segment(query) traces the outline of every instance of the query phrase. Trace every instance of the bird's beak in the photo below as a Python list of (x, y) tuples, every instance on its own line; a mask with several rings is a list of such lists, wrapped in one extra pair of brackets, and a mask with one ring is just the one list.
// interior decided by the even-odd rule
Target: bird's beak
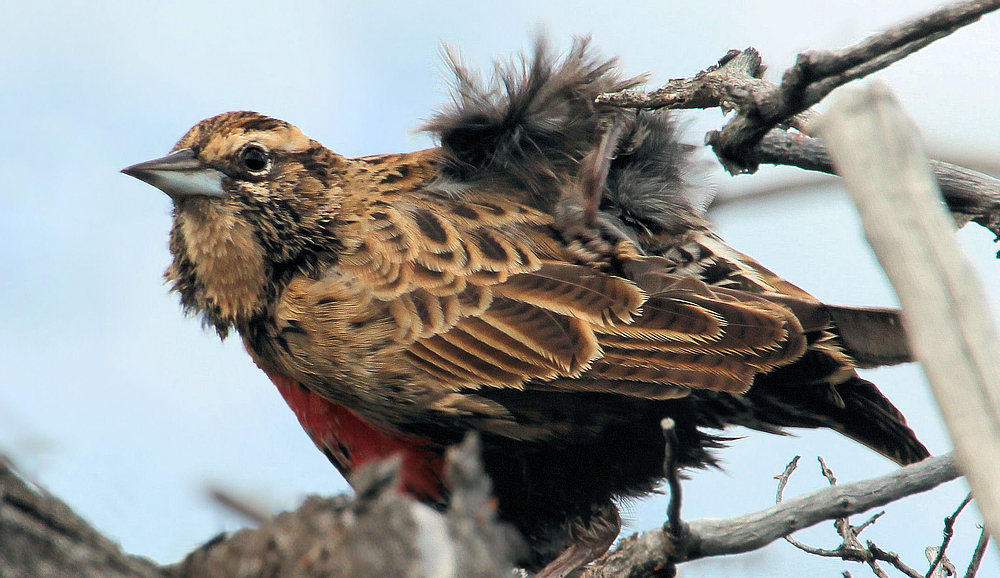
[(222, 185), (223, 173), (202, 163), (191, 149), (182, 149), (161, 158), (140, 163), (125, 168), (121, 172), (157, 187), (174, 199), (191, 196), (225, 197), (226, 193)]

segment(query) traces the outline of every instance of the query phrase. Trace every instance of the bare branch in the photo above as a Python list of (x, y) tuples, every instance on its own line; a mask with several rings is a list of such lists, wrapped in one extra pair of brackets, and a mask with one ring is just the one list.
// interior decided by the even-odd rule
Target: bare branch
[[(775, 504), (783, 502), (783, 493), (792, 473), (796, 470), (800, 456), (796, 456), (789, 463), (781, 475), (776, 477), (779, 481), (776, 493)], [(782, 538), (793, 546), (807, 553), (824, 557), (836, 557), (840, 555), (836, 551), (817, 548), (808, 545), (797, 540), (790, 535), (787, 535)]]
[[(945, 162), (930, 160), (931, 168), (947, 204), (959, 226), (971, 220), (987, 228), (1000, 238), (1000, 180), (982, 173)], [(753, 153), (754, 162), (766, 164), (787, 165), (830, 174), (837, 174), (827, 148), (820, 140), (778, 129), (768, 132)]]
[(717, 65), (689, 79), (675, 79), (649, 94), (634, 92), (600, 95), (597, 103), (636, 108), (710, 108), (718, 106), (726, 110), (735, 109), (739, 113), (720, 131), (712, 131), (706, 137), (706, 143), (712, 146), (724, 167), (733, 174), (755, 172), (758, 166), (752, 151), (770, 130), (780, 125), (788, 125), (809, 133), (807, 109), (820, 101), (835, 88), (878, 71), (993, 11), (1000, 8), (1000, 0), (972, 0), (943, 7), (924, 17), (899, 24), (848, 48), (830, 51), (809, 51), (800, 54), (795, 64), (784, 73), (781, 84), (777, 85), (762, 80), (763, 72), (760, 55), (756, 50), (730, 51)]
[(837, 484), (837, 480), (835, 476), (833, 471), (829, 468), (825, 462), (822, 457), (816, 457), (821, 467), (821, 472), (831, 486), (835, 486)]
[(945, 6), (926, 16), (899, 24), (881, 33), (874, 35), (851, 47), (834, 51), (817, 50), (802, 53), (793, 67), (782, 78), (782, 92), (788, 101), (795, 103), (793, 110), (799, 107), (808, 108), (821, 100), (834, 89), (852, 80), (860, 79), (897, 61), (979, 19), (984, 15), (1000, 7), (1000, 3), (995, 0), (975, 0)]
[[(600, 95), (597, 102), (619, 107), (684, 109), (721, 107), (725, 111), (736, 109), (740, 112), (722, 130), (709, 133), (705, 140), (714, 147), (721, 163), (732, 173), (754, 172), (761, 163), (794, 166), (809, 170), (835, 174), (829, 155), (822, 143), (808, 137), (816, 114), (806, 108), (817, 102), (835, 87), (885, 67), (917, 49), (978, 19), (983, 15), (1000, 7), (1000, 0), (982, 0), (946, 6), (927, 16), (898, 25), (848, 48), (834, 51), (811, 51), (800, 54), (797, 63), (785, 73), (781, 86), (762, 79), (764, 68), (760, 53), (751, 47), (743, 51), (732, 50), (715, 65), (691, 78), (673, 79), (661, 88), (648, 92), (634, 90)], [(1000, 239), (1000, 180), (981, 173), (943, 162), (932, 161), (934, 173), (959, 227), (971, 220), (989, 229)], [(800, 133), (791, 133), (776, 126), (786, 126), (798, 129)]]
[(388, 461), (358, 471), (352, 482), (358, 490), (358, 497), (308, 498), (297, 511), (280, 514), (257, 528), (218, 536), (172, 566), (159, 566), (143, 558), (123, 554), (118, 545), (103, 537), (57, 499), (32, 487), (3, 461), (0, 468), (0, 576), (37, 576), (90, 578), (233, 578), (241, 576), (370, 578), (374, 576), (455, 578), (459, 577), (506, 578), (521, 544), (513, 529), (496, 522), (495, 503), (491, 495), (491, 485), (478, 460), (479, 450), (473, 439), (448, 450), (448, 474), (454, 497), (447, 512), (438, 512), (398, 492), (398, 462)]
[(775, 503), (781, 503), (783, 500), (783, 492), (789, 480), (791, 475), (797, 468), (798, 460), (799, 462), (801, 456), (796, 456), (786, 465), (784, 472), (775, 478), (779, 480), (776, 493)]
[(695, 520), (688, 523), (688, 537), (678, 550), (668, 535), (658, 529), (622, 539), (616, 549), (603, 557), (581, 575), (587, 578), (639, 577), (655, 568), (663, 568), (673, 561), (691, 560), (711, 556), (746, 552), (760, 548), (788, 534), (824, 521), (847, 516), (881, 506), (906, 496), (926, 491), (942, 483), (956, 478), (960, 475), (950, 454), (929, 459), (878, 478), (821, 489), (784, 502), (760, 512), (732, 518)]
[[(344, 496), (330, 499), (309, 498), (299, 510), (279, 515), (261, 527), (217, 537), (174, 566), (160, 567), (147, 560), (122, 554), (118, 546), (100, 535), (55, 498), (33, 489), (5, 464), (0, 464), (0, 565), (0, 575), (40, 575), (38, 569), (44, 565), (52, 576), (168, 578), (184, 578), (237, 576), (240, 568), (255, 567), (277, 575), (318, 576), (334, 566), (342, 576), (368, 576), (348, 573), (348, 569), (365, 570), (365, 564), (387, 561), (400, 565), (412, 560), (438, 562), (452, 560), (444, 554), (453, 551), (458, 558), (457, 575), (476, 567), (476, 576), (501, 576), (502, 560), (509, 560), (512, 535), (502, 527), (491, 525), (492, 514), (488, 480), (470, 465), (450, 474), (458, 498), (440, 524), (431, 518), (436, 514), (392, 490), (393, 465), (367, 472), (367, 479), (354, 480), (361, 489), (358, 501)], [(871, 508), (930, 489), (959, 475), (950, 456), (932, 458), (876, 479), (823, 489), (793, 499), (759, 513), (723, 520), (692, 521), (681, 548), (670, 549), (674, 543), (662, 530), (628, 538), (583, 576), (639, 576), (654, 567), (665, 568), (669, 554), (678, 553), (688, 559), (757, 549), (789, 532), (826, 520)], [(443, 527), (455, 542), (447, 549), (432, 540), (433, 551), (422, 549), (416, 536), (441, 535), (432, 529)], [(311, 559), (308, 569), (300, 563)]]
[(984, 528), (983, 528), (975, 550), (964, 578), (975, 578), (976, 574), (977, 574), (989, 542), (989, 536)]
[(101, 535), (60, 500), (28, 482), (16, 473), (7, 458), (0, 456), (0, 543), (0, 576), (24, 576), (69, 575), (87, 578), (163, 578), (163, 572), (148, 559), (124, 554), (118, 545)]
[(653, 91), (631, 90), (599, 95), (597, 103), (626, 108), (655, 109), (663, 108), (676, 109), (699, 109), (721, 107), (725, 110), (733, 110), (740, 100), (727, 98), (729, 94), (746, 95), (772, 91), (776, 88), (774, 84), (761, 79), (764, 69), (760, 53), (752, 47), (742, 51), (731, 50), (715, 65), (701, 72), (692, 78), (671, 79), (662, 87)]
[(856, 533), (859, 534), (863, 532), (866, 528), (872, 525), (880, 518), (885, 515), (885, 511), (881, 511), (874, 514), (865, 522), (861, 525), (855, 528)]
[(917, 578), (952, 578), (957, 576), (957, 569), (947, 556), (942, 556), (939, 547), (933, 546), (925, 548), (925, 557), (929, 563), (940, 558), (939, 562), (933, 572), (928, 576), (918, 574)]
[(943, 538), (941, 546), (939, 547), (935, 558), (933, 559), (927, 572), (924, 578), (931, 578), (944, 557), (947, 549), (954, 535), (954, 524), (960, 514), (964, 509), (972, 500), (972, 495), (970, 492), (951, 516), (946, 517), (944, 521)]
[(923, 578), (919, 572), (904, 563), (895, 552), (888, 552), (881, 549), (869, 540), (868, 545), (868, 550), (872, 555), (876, 559), (890, 564), (898, 570), (910, 578)]
[(872, 570), (875, 575), (879, 578), (889, 578), (888, 574), (879, 566), (875, 558), (873, 557), (865, 561), (869, 566)]
[(675, 423), (673, 419), (665, 418), (661, 424), (665, 440), (664, 474), (670, 490), (670, 500), (668, 508), (668, 514), (667, 531), (676, 538), (682, 538), (684, 530), (681, 518), (682, 490), (677, 462), (677, 451), (678, 441), (675, 428)]
[(207, 489), (208, 497), (222, 507), (231, 512), (236, 514), (255, 525), (260, 525), (265, 523), (270, 520), (272, 516), (259, 505), (248, 499), (237, 495), (227, 488), (214, 486)]
[[(276, 575), (312, 576), (332, 572), (345, 576), (412, 575), (397, 570), (410, 563), (441, 576), (468, 575), (471, 567), (477, 576), (505, 575), (516, 541), (505, 526), (495, 525), (488, 481), (468, 451), (450, 454), (455, 491), (450, 510), (443, 515), (393, 492), (396, 481), (391, 467), (366, 471), (369, 479), (354, 480), (362, 490), (358, 498), (310, 499), (299, 510), (270, 519), (261, 512), (250, 512), (264, 523), (262, 528), (217, 537), (176, 565), (165, 567), (125, 554), (54, 497), (28, 483), (0, 459), (0, 575), (137, 576), (141, 578), (183, 578), (236, 575), (250, 567)], [(710, 133), (707, 139), (730, 172), (751, 172), (761, 163), (787, 164), (824, 172), (835, 172), (824, 145), (808, 136), (815, 115), (808, 109), (836, 87), (875, 72), (999, 8), (1000, 0), (980, 0), (953, 4), (923, 18), (907, 22), (843, 50), (805, 52), (784, 75), (780, 86), (763, 80), (764, 67), (757, 50), (730, 51), (718, 64), (690, 79), (676, 79), (652, 93), (633, 92), (603, 95), (597, 101), (612, 106), (643, 108), (720, 108), (739, 112), (721, 131)], [(668, 531), (653, 531), (628, 538), (582, 575), (592, 577), (662, 574), (679, 561), (755, 550), (799, 529), (840, 517), (845, 544), (878, 518), (878, 513), (859, 527), (850, 527), (845, 517), (931, 488), (960, 475), (951, 455), (933, 458), (879, 478), (818, 490), (756, 513), (723, 520), (697, 520), (685, 526), (680, 523), (680, 491), (668, 436), (667, 476), (672, 488)], [(932, 163), (934, 173), (959, 224), (972, 219), (1000, 235), (1000, 180), (945, 163)], [(909, 576), (921, 575), (869, 541), (867, 548), (852, 546), (856, 561), (867, 562), (879, 576), (884, 574), (875, 561), (888, 562)], [(998, 355), (982, 357), (970, 346), (953, 355), (994, 371)], [(968, 409), (998, 410), (1000, 397), (987, 393), (958, 405)], [(966, 576), (973, 578), (989, 541), (984, 529)], [(973, 439), (999, 428), (976, 430), (965, 422), (955, 429), (957, 438)], [(953, 287), (938, 302), (964, 304), (969, 295)], [(1000, 452), (978, 450), (975, 455), (989, 468), (996, 468)], [(997, 531), (996, 501), (987, 501), (983, 512), (991, 529)], [(932, 562), (931, 573), (943, 561), (951, 527), (946, 519), (946, 539)], [(976, 495), (990, 489), (981, 472), (972, 474)], [(793, 461), (779, 479), (778, 502), (795, 466)], [(820, 555), (846, 556), (843, 551), (813, 549), (787, 540)], [(965, 386), (953, 367), (946, 377), (975, 393), (978, 389)], [(959, 443), (963, 464), (970, 464), (970, 450)], [(966, 320), (979, 314), (968, 310), (952, 316)], [(779, 125), (793, 127), (804, 135), (776, 129)], [(945, 408), (952, 426), (955, 403)], [(942, 388), (939, 396), (965, 397)], [(442, 550), (440, 537), (455, 541)]]
[[(791, 544), (806, 553), (823, 557), (834, 558), (867, 564), (878, 578), (888, 578), (884, 570), (878, 565), (878, 561), (883, 561), (892, 565), (910, 578), (925, 578), (904, 563), (897, 554), (881, 550), (870, 540), (865, 547), (858, 538), (861, 532), (886, 513), (882, 511), (872, 516), (860, 526), (856, 527), (850, 523), (849, 516), (835, 519), (835, 526), (842, 539), (841, 545), (834, 550), (811, 547), (788, 536), (783, 538)], [(797, 456), (786, 468), (784, 473), (779, 478), (779, 486), (777, 500), (780, 504), (783, 489), (790, 475), (795, 469), (798, 458)], [(833, 471), (826, 464), (822, 457), (818, 457), (822, 474), (832, 487), (838, 483)]]

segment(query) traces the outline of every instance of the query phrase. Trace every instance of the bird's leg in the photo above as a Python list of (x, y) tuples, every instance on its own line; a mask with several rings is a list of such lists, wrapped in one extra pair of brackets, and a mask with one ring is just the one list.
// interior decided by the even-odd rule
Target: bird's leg
[(583, 200), (584, 214), (584, 224), (592, 229), (598, 229), (597, 213), (607, 184), (610, 168), (620, 141), (625, 131), (626, 125), (623, 118), (616, 114), (611, 117), (610, 124), (604, 133), (598, 147), (585, 157), (581, 163), (581, 195)]
[(534, 578), (563, 578), (606, 553), (617, 537), (621, 529), (621, 519), (617, 508), (612, 502), (598, 508), (587, 518), (574, 520), (569, 523), (569, 534), (572, 541), (571, 545), (556, 558), (537, 573)]
[(599, 143), (581, 162), (578, 181), (569, 194), (564, 194), (553, 209), (554, 226), (562, 235), (570, 252), (583, 264), (602, 264), (615, 255), (615, 245), (628, 238), (624, 232), (599, 214), (600, 205), (606, 189), (611, 165), (620, 142), (626, 131), (627, 124), (620, 114), (614, 114)]

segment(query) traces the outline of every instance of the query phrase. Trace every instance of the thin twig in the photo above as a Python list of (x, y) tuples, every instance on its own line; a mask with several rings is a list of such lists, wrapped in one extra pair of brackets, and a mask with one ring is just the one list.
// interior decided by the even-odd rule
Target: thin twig
[[(786, 465), (784, 472), (775, 478), (779, 481), (777, 488), (775, 503), (778, 504), (783, 501), (783, 493), (792, 473), (797, 469), (797, 465), (801, 456), (796, 456)], [(824, 557), (834, 557), (838, 556), (836, 551), (817, 548), (808, 545), (795, 539), (790, 534), (783, 537), (785, 541), (797, 548), (807, 553)]]
[[(835, 526), (842, 539), (841, 545), (836, 549), (832, 550), (813, 547), (800, 542), (788, 536), (783, 537), (791, 544), (806, 553), (823, 557), (835, 558), (867, 564), (878, 577), (887, 577), (885, 571), (878, 565), (878, 561), (889, 563), (910, 578), (924, 578), (921, 574), (904, 563), (895, 552), (885, 552), (871, 541), (867, 541), (867, 546), (862, 545), (858, 537), (861, 532), (886, 513), (882, 511), (875, 514), (860, 526), (856, 527), (851, 525), (847, 517), (838, 518), (835, 522)], [(797, 455), (786, 467), (784, 472), (776, 477), (779, 481), (775, 502), (781, 503), (785, 486), (796, 468), (799, 457)], [(818, 457), (822, 473), (832, 487), (837, 485), (837, 480), (832, 469), (828, 467), (822, 457)]]
[(904, 563), (895, 552), (888, 552), (881, 549), (869, 540), (867, 549), (875, 559), (888, 563), (904, 574), (909, 578), (924, 578), (918, 571)]
[(817, 460), (821, 466), (821, 470), (822, 474), (828, 481), (831, 486), (835, 486), (837, 484), (837, 480), (833, 472), (826, 464), (822, 457), (818, 455)]
[[(886, 512), (882, 511), (874, 515), (860, 527), (853, 526), (848, 517), (839, 518), (834, 522), (835, 527), (842, 538), (842, 545), (835, 551), (843, 559), (847, 561), (859, 561), (867, 564), (876, 576), (888, 578), (884, 570), (878, 565), (878, 561), (887, 562), (912, 578), (923, 578), (902, 561), (896, 553), (883, 551), (873, 541), (868, 541), (866, 548), (859, 540), (860, 533)], [(837, 479), (832, 469), (828, 467), (822, 457), (818, 457), (822, 474), (831, 486), (837, 486)]]
[[(931, 168), (947, 204), (958, 225), (962, 226), (971, 220), (987, 228), (1000, 238), (1000, 179), (946, 162), (930, 160)], [(754, 152), (754, 162), (764, 164), (786, 165), (829, 174), (837, 174), (826, 146), (818, 139), (775, 128), (766, 135)]]
[[(840, 550), (847, 549), (853, 549), (862, 550), (861, 546), (847, 517), (843, 517), (835, 520), (834, 525), (843, 540)], [(826, 464), (822, 457), (818, 456), (817, 458), (821, 468), (821, 472), (831, 486), (837, 485), (837, 480), (832, 470)]]
[[(953, 578), (957, 576), (957, 568), (946, 555), (942, 557), (938, 567), (935, 572), (931, 575), (931, 578)], [(935, 560), (940, 552), (940, 548), (936, 546), (925, 547), (924, 552), (927, 562), (930, 563)], [(926, 578), (922, 574), (919, 578)]]
[(855, 527), (855, 532), (859, 535), (867, 528), (872, 525), (880, 518), (885, 515), (885, 511), (880, 511), (871, 516), (866, 522), (859, 526)]
[(791, 475), (797, 468), (798, 460), (799, 462), (801, 456), (796, 455), (787, 465), (783, 473), (776, 477), (779, 481), (776, 492), (775, 504), (781, 503), (783, 499), (783, 492), (789, 480)]
[(872, 570), (875, 575), (879, 578), (889, 578), (888, 574), (879, 566), (876, 560), (874, 558), (866, 560), (866, 562)]
[[(673, 79), (660, 88), (648, 93), (634, 90), (600, 95), (596, 102), (619, 107), (644, 108), (721, 108), (726, 111), (736, 109), (740, 111), (721, 132), (716, 131), (706, 136), (719, 153), (719, 160), (732, 172), (753, 172), (761, 164), (787, 165), (834, 174), (828, 153), (821, 143), (806, 136), (813, 131), (814, 112), (806, 110), (789, 117), (787, 110), (776, 116), (787, 115), (777, 120), (761, 111), (768, 108), (764, 103), (778, 102), (781, 110), (787, 100), (818, 101), (818, 94), (829, 92), (831, 85), (851, 80), (845, 76), (824, 80), (807, 71), (817, 68), (822, 74), (838, 73), (858, 78), (903, 57), (904, 53), (892, 51), (905, 47), (910, 52), (920, 46), (906, 44), (927, 35), (921, 42), (925, 44), (975, 20), (998, 7), (1000, 0), (953, 4), (927, 16), (899, 25), (849, 48), (838, 51), (813, 51), (800, 55), (799, 62), (787, 72), (781, 86), (762, 79), (764, 68), (760, 53), (752, 48), (732, 50), (715, 65), (691, 78)], [(932, 161), (933, 170), (957, 223), (961, 226), (972, 220), (990, 230), (1000, 238), (1000, 180), (981, 173), (946, 163)], [(809, 97), (791, 98), (784, 92), (800, 90), (797, 79), (808, 78), (819, 86)], [(847, 64), (858, 66), (867, 51), (889, 50), (875, 60), (870, 68), (850, 68)], [(798, 134), (773, 127), (786, 125), (799, 130)]]
[(650, 568), (662, 568), (669, 564), (712, 556), (753, 551), (794, 532), (821, 522), (877, 508), (907, 495), (929, 490), (960, 475), (950, 455), (929, 458), (875, 479), (824, 488), (788, 500), (759, 512), (726, 519), (704, 519), (687, 522), (685, 526), (685, 542), (680, 549), (663, 530), (653, 530), (621, 540), (616, 548), (597, 561), (581, 575), (587, 578), (633, 577), (648, 576)]
[(941, 8), (926, 16), (899, 24), (881, 33), (874, 35), (851, 47), (834, 51), (810, 51), (800, 54), (798, 61), (782, 78), (782, 90), (790, 95), (802, 95), (802, 103), (807, 107), (816, 103), (837, 87), (881, 69), (977, 20), (987, 13), (1000, 7), (1000, 2), (993, 0), (979, 0), (952, 4)]
[(952, 515), (946, 517), (944, 521), (943, 538), (942, 542), (934, 559), (925, 575), (925, 578), (931, 578), (944, 557), (947, 547), (949, 546), (954, 534), (954, 524), (958, 517), (964, 509), (972, 500), (972, 495), (970, 492), (957, 508)]
[(983, 527), (980, 537), (964, 578), (975, 578), (980, 566), (990, 539), (989, 535)]
[(240, 516), (255, 525), (263, 525), (273, 517), (262, 506), (235, 494), (230, 490), (220, 487), (210, 487), (207, 491), (209, 498), (227, 510)]
[(727, 111), (735, 108), (735, 104), (727, 97), (729, 93), (743, 93), (750, 94), (777, 89), (776, 85), (761, 79), (764, 70), (760, 53), (751, 46), (744, 50), (731, 50), (714, 65), (690, 78), (671, 79), (664, 86), (649, 92), (634, 89), (613, 93), (605, 93), (597, 97), (596, 103), (625, 108), (650, 109), (700, 109), (720, 107)]

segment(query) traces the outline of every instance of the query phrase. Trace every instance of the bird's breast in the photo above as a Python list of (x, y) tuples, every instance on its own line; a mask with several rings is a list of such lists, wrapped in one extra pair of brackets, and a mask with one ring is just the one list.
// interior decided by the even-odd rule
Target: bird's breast
[(413, 379), (413, 368), (404, 355), (406, 344), (397, 340), (400, 331), (387, 303), (374, 298), (350, 277), (332, 270), (318, 279), (299, 276), (291, 280), (280, 295), (269, 316), (256, 326), (241, 329), (247, 348), (259, 366), (267, 372), (286, 375), (332, 402), (349, 408), (369, 421), (387, 426), (417, 420), (422, 415), (419, 408), (426, 405), (428, 392)]
[(330, 402), (287, 376), (268, 372), (270, 378), (295, 414), (304, 429), (317, 446), (348, 480), (351, 473), (368, 464), (394, 457), (400, 458), (400, 477), (403, 490), (423, 500), (442, 503), (444, 496), (443, 473), (444, 464), (444, 447), (424, 439), (378, 428), (347, 407)]

